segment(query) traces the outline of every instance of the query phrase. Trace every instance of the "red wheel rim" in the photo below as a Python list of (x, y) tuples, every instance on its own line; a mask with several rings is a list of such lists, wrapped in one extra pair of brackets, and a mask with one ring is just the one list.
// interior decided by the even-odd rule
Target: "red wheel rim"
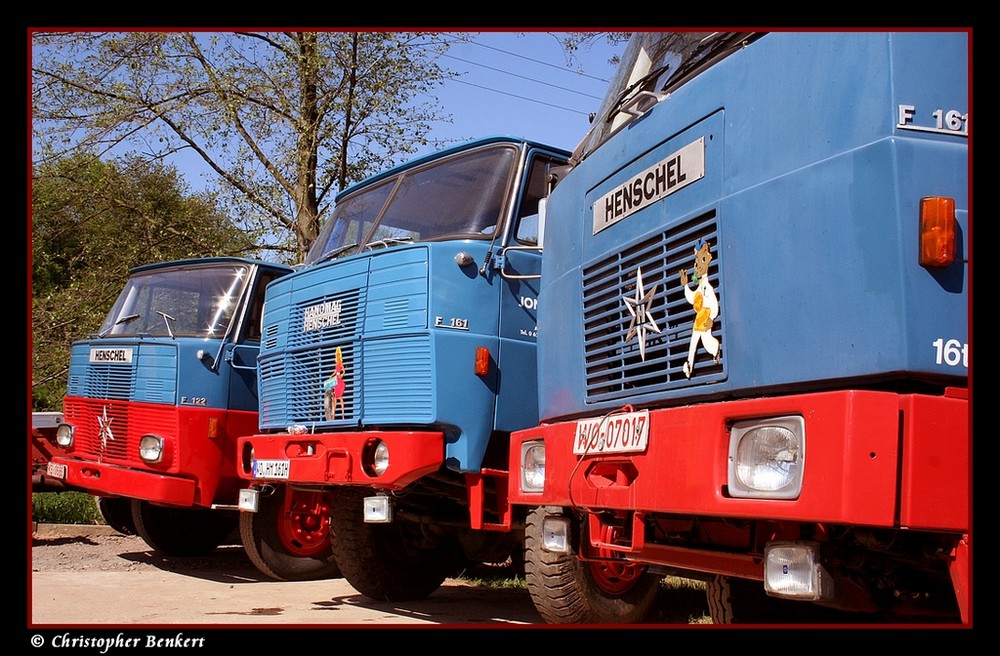
[[(638, 581), (647, 568), (643, 565), (612, 560), (598, 560), (587, 563), (595, 584), (603, 591), (609, 594), (619, 596), (629, 591)], [(611, 544), (619, 531), (616, 527), (604, 525), (602, 529), (601, 542), (605, 544)], [(608, 558), (612, 557), (612, 552), (604, 547), (598, 550), (598, 556), (602, 558)]]
[(311, 557), (330, 549), (329, 532), (330, 507), (322, 493), (314, 492), (299, 492), (288, 489), (286, 493), (278, 521), (278, 534), (283, 545), (291, 555), (302, 557)]

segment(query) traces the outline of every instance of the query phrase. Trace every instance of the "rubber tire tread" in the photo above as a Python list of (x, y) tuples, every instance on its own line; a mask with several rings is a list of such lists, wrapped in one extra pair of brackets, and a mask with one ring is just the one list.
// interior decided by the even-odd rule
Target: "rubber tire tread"
[(445, 539), (433, 549), (419, 549), (407, 542), (401, 520), (386, 524), (365, 523), (363, 517), (363, 499), (370, 494), (370, 490), (345, 487), (335, 491), (332, 507), (331, 528), (334, 534), (332, 542), (334, 552), (343, 577), (361, 594), (377, 601), (401, 602), (422, 599), (438, 589), (447, 577), (456, 571), (463, 559), (457, 541)]
[(122, 535), (131, 536), (137, 534), (132, 512), (132, 499), (120, 497), (97, 497), (97, 503), (98, 509), (106, 524)]
[(574, 553), (560, 554), (545, 551), (542, 547), (542, 520), (545, 514), (545, 508), (534, 508), (529, 511), (526, 521), (525, 538), (525, 577), (533, 603), (544, 620), (551, 624), (632, 624), (641, 622), (648, 614), (657, 597), (661, 578), (646, 572), (637, 581), (635, 585), (622, 595), (611, 596), (597, 586), (589, 569)]
[(288, 552), (279, 534), (278, 527), (278, 515), (283, 505), (286, 489), (283, 485), (277, 487), (274, 494), (259, 496), (259, 507), (257, 512), (241, 512), (239, 519), (239, 530), (241, 541), (249, 559), (265, 575), (278, 581), (302, 581), (338, 578), (341, 576), (332, 547), (323, 558), (297, 556)]
[(808, 601), (796, 601), (769, 596), (763, 588), (764, 582), (718, 575), (706, 582), (706, 594), (709, 611), (713, 624), (788, 624), (811, 623), (862, 622), (869, 620), (869, 616), (820, 607)]
[(151, 549), (167, 556), (184, 557), (205, 555), (220, 546), (234, 531), (238, 524), (237, 514), (232, 511), (211, 510), (203, 508), (186, 508), (159, 506), (143, 500), (133, 499), (132, 504), (132, 514), (136, 532)]

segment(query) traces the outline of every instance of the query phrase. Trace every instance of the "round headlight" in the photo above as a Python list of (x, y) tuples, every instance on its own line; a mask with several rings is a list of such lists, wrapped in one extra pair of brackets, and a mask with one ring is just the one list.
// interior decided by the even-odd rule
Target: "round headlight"
[(382, 475), (387, 469), (389, 465), (389, 450), (387, 445), (384, 441), (379, 440), (375, 447), (372, 457), (372, 468), (376, 476)]

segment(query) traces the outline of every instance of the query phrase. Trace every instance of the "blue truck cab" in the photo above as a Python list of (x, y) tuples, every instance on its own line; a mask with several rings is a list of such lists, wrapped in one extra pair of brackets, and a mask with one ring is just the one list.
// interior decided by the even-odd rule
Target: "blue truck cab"
[(506, 509), (506, 465), (510, 432), (538, 423), (535, 353), (538, 282), (541, 261), (539, 207), (556, 169), (566, 163), (569, 153), (536, 143), (498, 135), (463, 144), (400, 165), (343, 191), (301, 269), (267, 287), (259, 367), (260, 433), (239, 439), (241, 475), (250, 482), (242, 519), (249, 530), (278, 503), (314, 507), (318, 525), (330, 518), (337, 537), (332, 546), (342, 573), (361, 593), (377, 598), (402, 599), (426, 595), (466, 561), (508, 557), (512, 536), (499, 509)]
[(258, 404), (256, 370), (265, 287), (270, 282), (290, 272), (292, 267), (236, 257), (215, 257), (148, 264), (131, 269), (125, 285), (97, 332), (72, 345), (62, 422), (55, 432), (61, 452), (47, 463), (47, 477), (97, 496), (108, 523), (125, 532), (137, 532), (153, 549), (168, 555), (190, 555), (216, 548), (237, 526), (238, 489), (245, 486), (236, 472), (235, 438), (256, 429)]
[(549, 194), (539, 316), (539, 425), (512, 435), (510, 499), (526, 520), (526, 576), (539, 612), (550, 622), (629, 623), (646, 616), (664, 571), (705, 580), (713, 622), (866, 621), (968, 622), (971, 602), (970, 407), (971, 220), (969, 162), (970, 36), (962, 30), (909, 31), (635, 32), (590, 131), (573, 154), (573, 167)]

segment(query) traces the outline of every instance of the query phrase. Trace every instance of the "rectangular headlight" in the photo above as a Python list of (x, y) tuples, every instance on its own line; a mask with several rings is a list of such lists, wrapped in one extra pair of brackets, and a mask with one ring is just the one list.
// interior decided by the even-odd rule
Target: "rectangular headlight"
[(150, 434), (141, 436), (139, 444), (139, 456), (144, 462), (151, 463), (160, 463), (163, 457), (164, 445), (164, 440), (161, 436)]
[(392, 512), (392, 506), (389, 497), (382, 495), (365, 497), (363, 506), (364, 518), (365, 523), (391, 523), (393, 519)]
[(779, 417), (736, 422), (732, 427), (728, 453), (728, 489), (731, 496), (739, 498), (796, 499), (801, 491), (804, 467), (805, 449), (804, 419), (799, 416), (783, 416)]
[(571, 524), (568, 518), (561, 516), (545, 516), (542, 523), (542, 547), (545, 551), (557, 553), (568, 553), (570, 549), (570, 534)]
[(243, 489), (239, 490), (238, 505), (239, 510), (249, 512), (257, 512), (259, 507), (259, 491), (255, 489)]
[(543, 491), (545, 479), (545, 444), (542, 440), (522, 442), (521, 447), (520, 474), (520, 491), (530, 493), (539, 493)]
[(818, 543), (803, 541), (795, 542), (772, 542), (765, 547), (764, 587), (767, 593), (773, 596), (790, 599), (811, 600), (830, 599), (833, 595), (833, 586), (832, 579), (820, 562), (820, 551)]

